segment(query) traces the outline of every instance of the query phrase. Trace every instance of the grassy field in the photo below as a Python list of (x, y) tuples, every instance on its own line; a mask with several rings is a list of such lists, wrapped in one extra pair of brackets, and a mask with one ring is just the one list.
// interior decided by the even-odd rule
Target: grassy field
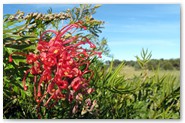
[[(121, 70), (120, 74), (123, 75), (125, 75), (126, 79), (127, 77), (128, 79), (133, 77), (136, 76), (140, 75), (142, 72), (142, 70), (135, 70), (135, 68), (133, 67), (127, 66), (123, 66), (125, 67)], [(158, 71), (160, 76), (167, 75), (172, 75), (177, 77), (177, 79), (180, 79), (180, 71), (178, 70), (162, 70)], [(154, 75), (154, 71), (148, 71), (148, 75), (150, 76)]]

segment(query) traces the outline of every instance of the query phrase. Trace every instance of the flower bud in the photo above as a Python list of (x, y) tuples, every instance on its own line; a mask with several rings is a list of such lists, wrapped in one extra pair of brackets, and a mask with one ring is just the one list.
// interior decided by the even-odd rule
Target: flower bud
[(13, 61), (12, 56), (12, 55), (13, 54), (9, 55), (9, 62), (12, 62)]
[(24, 86), (24, 90), (27, 91), (28, 87), (26, 86)]

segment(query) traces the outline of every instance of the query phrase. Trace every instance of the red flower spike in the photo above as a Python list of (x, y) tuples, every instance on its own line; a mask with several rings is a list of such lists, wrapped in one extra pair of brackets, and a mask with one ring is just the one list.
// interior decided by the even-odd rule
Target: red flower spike
[(40, 51), (47, 51), (48, 49), (48, 42), (44, 41), (39, 41), (37, 45), (37, 49)]
[(79, 76), (83, 73), (77, 68), (73, 68), (72, 71), (73, 71), (75, 76)]
[(48, 66), (54, 66), (57, 62), (56, 58), (51, 54), (48, 54), (46, 59), (44, 60), (44, 64)]
[(40, 65), (38, 61), (37, 61), (33, 63), (35, 64), (34, 65), (31, 69), (30, 72), (32, 75), (36, 75), (41, 73), (42, 72), (40, 68)]
[(78, 91), (80, 89), (82, 82), (80, 78), (78, 77), (76, 78), (72, 81), (71, 86), (72, 87), (74, 91)]
[[(45, 31), (41, 36), (39, 41), (37, 45), (37, 54), (31, 53), (25, 55), (20, 53), (16, 53), (21, 55), (26, 56), (27, 63), (31, 66), (29, 70), (27, 70), (24, 76), (23, 81), (23, 85), (25, 90), (27, 90), (26, 82), (26, 77), (28, 73), (34, 75), (34, 93), (36, 102), (38, 103), (38, 108), (42, 104), (43, 100), (46, 100), (44, 106), (51, 107), (56, 104), (59, 100), (63, 100), (68, 99), (69, 103), (74, 100), (77, 100), (73, 97), (76, 96), (77, 91), (82, 94), (81, 96), (85, 94), (90, 94), (95, 90), (89, 87), (89, 83), (93, 75), (93, 71), (91, 71), (89, 67), (91, 58), (97, 55), (101, 58), (101, 52), (97, 52), (95, 48), (96, 48), (95, 44), (94, 44), (86, 37), (78, 35), (72, 36), (66, 39), (65, 34), (70, 31), (73, 35), (75, 28), (88, 29), (84, 26), (83, 21), (79, 21), (79, 22), (72, 24), (67, 25), (62, 28), (59, 32), (51, 30)], [(55, 34), (48, 42), (43, 40), (46, 33), (51, 33)], [(82, 45), (86, 45), (86, 44), (90, 45), (89, 49), (85, 49)], [(9, 61), (12, 62), (12, 55), (9, 56)], [(55, 100), (55, 102), (48, 106), (50, 101), (54, 102), (52, 101)], [(62, 93), (62, 90), (65, 90), (65, 94)], [(87, 73), (91, 76), (86, 77)], [(38, 75), (39, 80), (36, 80)], [(42, 88), (46, 86), (47, 89)], [(83, 99), (80, 98), (81, 102)]]
[(47, 92), (52, 95), (53, 93), (54, 86), (54, 82), (52, 82), (48, 85)]
[(57, 82), (56, 82), (60, 89), (67, 89), (68, 85), (68, 82), (66, 81), (61, 80)]
[(30, 64), (34, 63), (37, 59), (37, 55), (33, 54), (34, 53), (29, 53), (29, 55), (27, 55), (27, 63)]
[(50, 53), (55, 56), (59, 55), (60, 53), (60, 49), (62, 49), (58, 46), (55, 47), (55, 46), (51, 47), (50, 47), (48, 51)]

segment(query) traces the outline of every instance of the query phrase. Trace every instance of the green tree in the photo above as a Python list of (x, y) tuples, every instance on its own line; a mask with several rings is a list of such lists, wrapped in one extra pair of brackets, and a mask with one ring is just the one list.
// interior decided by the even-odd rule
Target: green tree
[(172, 64), (170, 62), (166, 61), (162, 64), (162, 68), (165, 70), (173, 70), (174, 69)]

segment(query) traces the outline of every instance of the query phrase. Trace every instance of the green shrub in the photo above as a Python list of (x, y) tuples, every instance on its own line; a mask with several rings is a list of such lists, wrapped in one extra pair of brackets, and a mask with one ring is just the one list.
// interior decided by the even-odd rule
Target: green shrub
[[(80, 96), (78, 97), (83, 99), (77, 107), (75, 100), (70, 103), (66, 100), (59, 100), (51, 109), (44, 106), (37, 107), (37, 103), (34, 98), (34, 85), (32, 81), (34, 77), (33, 75), (29, 74), (27, 78), (27, 82), (29, 87), (27, 91), (23, 90), (22, 80), (26, 70), (30, 67), (26, 62), (25, 57), (18, 55), (13, 55), (13, 62), (9, 63), (9, 55), (15, 52), (23, 52), (27, 53), (35, 50), (39, 35), (46, 30), (49, 24), (53, 24), (54, 27), (58, 28), (58, 24), (62, 19), (54, 20), (53, 19), (47, 20), (39, 20), (34, 16), (30, 15), (22, 19), (23, 13), (19, 11), (14, 15), (4, 15), (3, 36), (3, 113), (3, 119), (35, 119), (39, 118), (48, 119), (89, 119), (93, 118), (94, 119), (180, 119), (180, 78), (177, 78), (171, 75), (165, 75), (163, 76), (159, 75), (159, 69), (154, 70), (155, 74), (152, 76), (148, 76), (147, 65), (150, 61), (151, 55), (147, 50), (142, 50), (141, 57), (137, 57), (137, 65), (142, 69), (142, 73), (138, 76), (127, 79), (125, 75), (121, 75), (120, 72), (126, 64), (123, 62), (116, 63), (116, 67), (114, 67), (114, 61), (109, 62), (109, 64), (105, 64), (96, 58), (92, 59), (89, 67), (93, 72), (93, 76), (89, 83), (89, 84), (94, 90), (93, 94)], [(95, 39), (97, 38), (99, 32), (101, 32), (100, 28), (103, 23), (104, 22), (89, 18), (99, 6), (81, 5), (80, 9), (76, 7), (66, 12), (72, 17), (65, 16), (65, 19), (70, 19), (70, 23), (74, 23), (80, 20), (86, 22), (87, 29), (90, 33), (86, 35), (88, 38)], [(102, 46), (100, 42), (98, 45), (98, 40), (94, 40), (100, 51), (107, 53), (106, 45)], [(165, 68), (169, 68), (172, 64), (167, 63)], [(80, 10), (84, 14), (79, 14)], [(173, 63), (176, 64), (178, 68), (178, 62)], [(51, 10), (47, 12), (51, 14)], [(41, 116), (37, 117), (39, 113)], [(85, 76), (88, 78), (89, 75)]]

